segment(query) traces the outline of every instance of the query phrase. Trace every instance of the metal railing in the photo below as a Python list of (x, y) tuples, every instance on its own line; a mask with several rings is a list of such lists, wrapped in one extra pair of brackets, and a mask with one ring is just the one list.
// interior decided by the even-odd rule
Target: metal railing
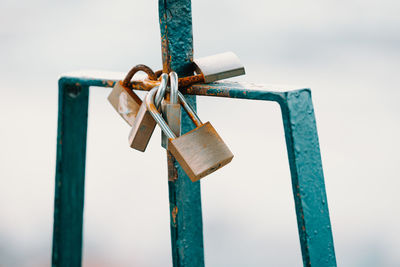
[[(304, 266), (336, 266), (336, 262), (318, 138), (310, 89), (302, 89), (283, 91), (268, 91), (264, 86), (232, 82), (218, 82), (210, 84), (197, 84), (183, 90), (192, 107), (196, 107), (196, 95), (279, 102), (281, 108), (295, 203), (298, 229)], [(112, 87), (122, 76), (110, 79), (89, 75), (72, 75), (63, 75), (59, 80), (59, 103), (54, 221), (52, 265), (57, 267), (66, 266), (81, 266), (82, 252), (82, 233), (84, 196), (87, 125), (89, 90), (90, 86), (103, 87)], [(192, 182), (174, 159), (169, 156), (169, 176), (170, 220), (173, 266), (178, 267), (195, 267), (204, 266), (204, 258), (200, 182)], [(191, 12), (191, 0), (159, 0), (159, 11), (162, 46), (163, 72), (176, 71), (180, 77), (190, 75), (192, 70), (191, 65), (193, 50)], [(182, 118), (182, 134), (194, 128), (192, 122), (184, 112)]]

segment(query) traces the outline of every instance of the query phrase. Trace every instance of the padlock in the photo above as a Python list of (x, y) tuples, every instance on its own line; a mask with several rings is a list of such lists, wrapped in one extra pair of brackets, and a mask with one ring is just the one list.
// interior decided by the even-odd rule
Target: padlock
[[(144, 152), (148, 144), (153, 132), (156, 125), (155, 121), (147, 109), (145, 102), (143, 102), (140, 107), (133, 124), (131, 130), (129, 134), (129, 141), (130, 147), (140, 151)], [(161, 74), (161, 82), (159, 86), (153, 88), (157, 93), (155, 101), (157, 108), (160, 104), (162, 99), (164, 96), (166, 90), (168, 79), (168, 74)]]
[[(195, 68), (196, 75), (179, 78), (179, 87), (187, 87), (197, 83), (208, 83), (241, 75), (245, 74), (245, 70), (243, 65), (240, 61), (238, 57), (232, 52), (227, 52), (223, 53), (210, 56), (193, 60), (194, 70)], [(134, 81), (133, 80), (131, 84), (134, 89), (143, 90), (149, 90), (159, 84), (156, 78), (151, 78), (149, 75), (149, 79), (140, 80)], [(156, 77), (162, 73), (162, 69), (154, 73)]]
[(127, 123), (132, 126), (141, 105), (142, 101), (134, 92), (127, 87), (123, 86), (122, 81), (118, 81), (113, 88), (109, 96), (108, 95), (108, 100), (114, 108)]
[(158, 111), (154, 103), (154, 98), (157, 88), (150, 91), (146, 96), (144, 101), (150, 113), (169, 139), (168, 142), (168, 149), (175, 158), (192, 181), (194, 182), (213, 172), (231, 162), (233, 155), (229, 149), (213, 127), (209, 122), (203, 124), (197, 115), (186, 101), (182, 94), (178, 90), (178, 97), (183, 107), (189, 115), (197, 127), (181, 136), (177, 137), (169, 127)]
[(132, 126), (138, 112), (143, 101), (131, 90), (129, 85), (130, 81), (136, 72), (140, 71), (144, 71), (149, 77), (154, 79), (157, 77), (152, 70), (148, 67), (144, 65), (135, 65), (128, 73), (123, 81), (117, 81), (114, 86), (113, 89), (108, 97), (108, 100), (114, 108), (129, 125)]
[(237, 55), (232, 52), (226, 52), (210, 56), (197, 59), (194, 59), (195, 70), (197, 74), (203, 75), (205, 83), (208, 83), (241, 75), (245, 74), (245, 70), (243, 65)]
[[(174, 134), (177, 136), (180, 136), (181, 128), (181, 106), (178, 102), (178, 75), (174, 72), (169, 73), (170, 81), (170, 96), (168, 102), (165, 98), (161, 103), (161, 108), (162, 114), (164, 118)], [(161, 134), (162, 140), (162, 147), (167, 148), (168, 143), (168, 139), (162, 130)]]

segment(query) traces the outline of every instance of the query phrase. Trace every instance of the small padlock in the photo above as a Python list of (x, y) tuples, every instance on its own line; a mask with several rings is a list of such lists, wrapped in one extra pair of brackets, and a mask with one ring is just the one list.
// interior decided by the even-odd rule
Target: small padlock
[(237, 55), (232, 52), (227, 52), (218, 54), (197, 59), (194, 59), (195, 70), (197, 74), (203, 75), (205, 83), (208, 83), (241, 75), (245, 74), (245, 70), (243, 65)]
[[(243, 65), (240, 61), (238, 57), (232, 52), (223, 53), (193, 60), (194, 67), (196, 75), (179, 78), (179, 87), (187, 87), (197, 83), (208, 83), (241, 75), (245, 74), (245, 70)], [(159, 84), (156, 78), (152, 78), (149, 74), (149, 79), (134, 81), (133, 80), (131, 84), (132, 88), (140, 90), (149, 90)], [(154, 73), (156, 77), (162, 73), (162, 69)]]
[[(165, 99), (161, 102), (161, 106), (162, 114), (164, 118), (174, 134), (177, 136), (180, 136), (181, 130), (181, 106), (178, 102), (178, 75), (174, 72), (169, 73), (170, 81), (170, 93), (169, 102)], [(162, 138), (162, 147), (167, 148), (168, 143), (168, 139), (162, 130), (161, 134)]]
[(168, 149), (175, 158), (192, 181), (194, 182), (213, 172), (227, 164), (234, 158), (232, 153), (212, 126), (209, 122), (202, 124), (202, 123), (197, 115), (186, 101), (182, 94), (178, 90), (178, 96), (182, 105), (197, 127), (185, 134), (177, 138), (158, 111), (154, 103), (154, 95), (158, 89), (156, 88), (150, 91), (145, 97), (144, 102), (153, 118), (158, 123), (169, 139), (168, 142)]
[(114, 108), (127, 123), (132, 126), (138, 112), (141, 104), (142, 104), (142, 100), (130, 89), (123, 86), (122, 81), (117, 81), (113, 89), (108, 97), (108, 100)]
[(148, 67), (144, 65), (135, 65), (128, 73), (123, 81), (117, 81), (114, 86), (113, 89), (108, 97), (108, 100), (114, 108), (129, 125), (132, 126), (138, 112), (143, 101), (131, 90), (129, 85), (130, 81), (136, 72), (140, 71), (144, 71), (149, 77), (154, 79), (157, 77), (152, 70)]
[[(155, 121), (147, 109), (145, 102), (143, 102), (140, 107), (133, 124), (131, 130), (129, 134), (129, 141), (130, 147), (138, 150), (144, 152), (148, 144), (153, 132), (156, 125)], [(161, 82), (159, 86), (152, 88), (157, 91), (156, 100), (155, 100), (157, 107), (160, 105), (161, 101), (164, 96), (166, 90), (168, 78), (168, 74), (161, 74)]]

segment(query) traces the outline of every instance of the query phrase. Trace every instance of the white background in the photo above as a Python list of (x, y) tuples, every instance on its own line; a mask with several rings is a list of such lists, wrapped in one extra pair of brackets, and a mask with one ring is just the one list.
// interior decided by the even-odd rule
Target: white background
[[(203, 0), (192, 3), (195, 58), (230, 50), (238, 54), (246, 67), (247, 75), (236, 79), (269, 84), (289, 84), (312, 88), (338, 266), (400, 266), (399, 159), (399, 115), (400, 3), (392, 0), (374, 1), (292, 0), (274, 1), (240, 0), (224, 1)], [(62, 72), (84, 69), (112, 70), (126, 72), (135, 64), (144, 63), (155, 69), (161, 69), (161, 50), (157, 1), (21, 1), (1, 0), (0, 8), (0, 266), (50, 266), (58, 100), (57, 79)], [(204, 121), (210, 120), (236, 155), (232, 163), (204, 179), (202, 190), (206, 266), (302, 266), (287, 156), (279, 107), (277, 103), (198, 97), (198, 111)], [(109, 89), (92, 87), (90, 97), (84, 226), (84, 266), (171, 266), (167, 177), (165, 153), (160, 146), (160, 133), (157, 129), (145, 154), (129, 149), (127, 142), (129, 129), (106, 101)]]

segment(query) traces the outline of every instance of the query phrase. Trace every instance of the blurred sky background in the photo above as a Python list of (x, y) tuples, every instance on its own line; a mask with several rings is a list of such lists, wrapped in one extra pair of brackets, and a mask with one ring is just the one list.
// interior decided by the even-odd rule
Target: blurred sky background
[[(400, 39), (400, 2), (392, 0), (373, 1), (293, 0), (272, 1), (248, 0), (215, 1), (205, 0), (192, 2), (195, 58), (232, 50), (239, 56), (246, 67), (247, 75), (234, 79), (269, 84), (291, 84), (298, 88), (311, 87), (313, 95), (338, 266), (356, 267), (381, 266), (400, 266), (400, 198), (399, 189), (400, 109), (399, 101)], [(157, 1), (98, 1), (0, 0), (0, 37), (0, 266), (50, 266), (52, 229), (58, 98), (57, 79), (64, 72), (86, 69), (109, 70), (127, 72), (133, 65), (144, 63), (155, 69), (161, 69), (161, 50)], [(206, 266), (302, 266), (288, 162), (280, 111), (277, 103), (198, 97), (198, 111), (204, 121), (210, 120), (236, 156), (231, 164), (202, 180), (202, 194)], [(160, 146), (160, 133), (157, 129), (145, 154), (129, 149), (127, 141), (129, 129), (105, 99), (111, 89), (91, 88), (90, 97), (84, 226), (84, 266), (171, 266), (167, 173), (165, 152)]]

